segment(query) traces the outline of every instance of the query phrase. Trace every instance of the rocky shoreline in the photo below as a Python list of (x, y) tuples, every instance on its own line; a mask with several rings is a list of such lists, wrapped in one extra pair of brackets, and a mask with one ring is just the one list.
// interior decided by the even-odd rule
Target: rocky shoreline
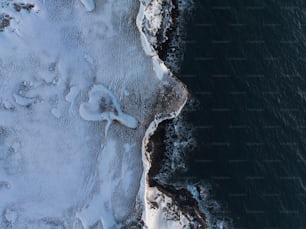
[(157, 36), (157, 42), (155, 46), (153, 46), (157, 53), (159, 57), (165, 64), (174, 74), (178, 74), (179, 70), (179, 66), (182, 60), (185, 47), (184, 39), (186, 39), (186, 31), (185, 33), (186, 26), (186, 22), (190, 20), (193, 6), (191, 5), (192, 0), (190, 0), (188, 7), (192, 8), (186, 10), (187, 6), (181, 7), (183, 1), (175, 0), (167, 0), (164, 2), (170, 2), (172, 7), (171, 8), (171, 12), (170, 14), (171, 20), (167, 20), (172, 22), (165, 28), (160, 29), (157, 33), (156, 38)]
[[(149, 134), (148, 138), (145, 145), (145, 155), (149, 165), (146, 178), (148, 187), (149, 188), (157, 189), (158, 191), (171, 199), (171, 203), (167, 203), (167, 208), (175, 215), (177, 211), (181, 212), (184, 217), (188, 219), (188, 224), (189, 228), (207, 228), (206, 218), (204, 213), (201, 210), (197, 200), (190, 191), (182, 187), (176, 187), (172, 185), (163, 183), (156, 178), (162, 168), (167, 156), (166, 154), (167, 150), (165, 141), (167, 132), (166, 127), (172, 123), (172, 119), (176, 117), (176, 115), (166, 115), (167, 117), (160, 119), (157, 118), (157, 126), (154, 128), (153, 133)], [(171, 72), (170, 73), (171, 77), (176, 78), (172, 73), (175, 66), (171, 65), (171, 57), (170, 53), (176, 50), (173, 44), (177, 43), (176, 39), (178, 35), (178, 31), (180, 24), (179, 20), (182, 19), (179, 4), (182, 4), (177, 0), (154, 0), (145, 2), (144, 14), (144, 18), (141, 24), (141, 30), (145, 36), (147, 41), (160, 60), (162, 61)], [(149, 200), (150, 204), (152, 208), (161, 208), (158, 203), (153, 200)], [(155, 23), (157, 18), (159, 23)], [(180, 45), (176, 48), (179, 49)], [(144, 228), (147, 228), (145, 224)]]
[[(148, 173), (148, 183), (150, 187), (155, 187), (161, 192), (172, 198), (174, 204), (178, 206), (182, 212), (191, 218), (195, 221), (194, 225), (190, 225), (191, 228), (207, 228), (207, 226), (204, 213), (201, 212), (197, 201), (192, 195), (189, 191), (184, 188), (177, 188), (171, 185), (167, 184), (162, 184), (156, 177), (161, 169), (165, 160), (166, 156), (166, 145), (164, 141), (166, 137), (166, 126), (170, 124), (173, 120), (163, 120), (158, 126), (154, 133), (150, 137), (147, 145), (146, 146), (146, 150), (149, 155), (151, 166)], [(170, 0), (173, 6), (171, 12), (171, 23), (165, 32), (165, 28), (161, 28), (157, 33), (157, 43), (153, 46), (159, 57), (163, 62), (167, 61), (168, 50), (172, 49), (171, 44), (174, 38), (178, 24), (180, 13), (178, 4), (179, 4), (178, 0)], [(166, 39), (162, 36), (166, 35)], [(172, 66), (166, 66), (170, 68)]]
[(157, 34), (157, 44), (155, 48), (160, 59), (165, 62), (167, 57), (168, 52), (171, 47), (170, 48), (171, 40), (172, 42), (176, 30), (178, 25), (178, 20), (180, 12), (179, 13), (178, 2), (177, 0), (170, 0), (172, 5), (173, 5), (171, 12), (171, 22), (172, 22), (169, 27), (165, 32), (166, 39), (164, 39), (162, 33), (159, 31)]
[(187, 217), (192, 219), (193, 225), (190, 225), (191, 228), (197, 228), (206, 229), (207, 227), (205, 214), (201, 212), (197, 201), (192, 195), (189, 191), (184, 188), (177, 188), (169, 184), (164, 184), (159, 181), (156, 177), (160, 170), (163, 165), (165, 159), (166, 145), (164, 141), (166, 134), (166, 126), (170, 124), (172, 120), (165, 120), (159, 124), (155, 132), (149, 139), (148, 143), (146, 147), (147, 152), (151, 160), (151, 166), (148, 173), (148, 183), (150, 187), (155, 187), (161, 192), (169, 196), (173, 200), (173, 204), (179, 207), (179, 208)]

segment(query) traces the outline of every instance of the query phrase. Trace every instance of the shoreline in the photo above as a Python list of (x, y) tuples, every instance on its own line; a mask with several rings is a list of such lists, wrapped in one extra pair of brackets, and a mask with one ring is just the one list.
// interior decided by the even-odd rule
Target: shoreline
[[(157, 46), (160, 47), (155, 50), (152, 44), (150, 44), (143, 30), (143, 26), (142, 24), (145, 12), (145, 5), (141, 1), (136, 23), (139, 30), (144, 51), (150, 56), (151, 56), (156, 69), (162, 72), (169, 77), (181, 83), (187, 95), (186, 99), (177, 110), (169, 114), (161, 114), (156, 116), (147, 129), (143, 140), (142, 147), (143, 173), (140, 186), (139, 194), (143, 207), (142, 221), (145, 225), (150, 219), (149, 211), (152, 207), (152, 202), (148, 201), (147, 197), (153, 195), (149, 193), (156, 193), (155, 187), (159, 193), (161, 193), (167, 196), (171, 199), (171, 203), (177, 206), (187, 220), (185, 220), (185, 226), (189, 226), (189, 228), (207, 228), (206, 217), (200, 210), (197, 200), (193, 196), (187, 189), (183, 188), (176, 189), (174, 186), (161, 184), (158, 180), (154, 179), (154, 175), (158, 173), (161, 167), (161, 164), (165, 156), (165, 145), (163, 141), (165, 134), (165, 125), (180, 114), (188, 99), (188, 92), (185, 85), (174, 76), (167, 65), (165, 66), (163, 58), (167, 57), (167, 51), (170, 47), (171, 40), (177, 26), (177, 21), (179, 13), (178, 3), (177, 0), (169, 0), (175, 5), (175, 9), (171, 16), (173, 22), (167, 31), (166, 30), (167, 39), (159, 45), (157, 41)], [(158, 209), (158, 204), (154, 202), (154, 206), (156, 204)]]
[(167, 184), (163, 184), (157, 179), (155, 177), (161, 169), (163, 161), (165, 158), (166, 146), (163, 141), (166, 133), (165, 126), (172, 122), (170, 118), (161, 122), (158, 126), (155, 131), (149, 139), (147, 145), (147, 152), (150, 156), (151, 160), (151, 166), (148, 173), (148, 183), (149, 187), (155, 187), (161, 192), (171, 197), (175, 205), (177, 205), (185, 214), (190, 216), (195, 219), (201, 226), (196, 228), (207, 228), (206, 222), (206, 218), (205, 214), (201, 212), (197, 201), (187, 189), (183, 188), (175, 188), (174, 186)]

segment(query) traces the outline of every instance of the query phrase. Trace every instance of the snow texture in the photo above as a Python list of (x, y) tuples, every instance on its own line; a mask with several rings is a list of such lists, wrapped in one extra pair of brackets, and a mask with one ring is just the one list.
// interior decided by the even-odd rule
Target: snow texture
[(147, 197), (150, 201), (147, 202), (149, 210), (147, 216), (146, 225), (150, 228), (172, 229), (179, 228), (191, 228), (187, 226), (190, 220), (190, 219), (184, 215), (182, 211), (174, 204), (173, 205), (172, 199), (167, 196), (159, 191), (155, 188), (148, 188), (148, 195)]
[(95, 7), (95, 1), (93, 0), (80, 0), (82, 4), (83, 4), (87, 11), (93, 11)]
[(134, 17), (139, 9), (139, 2), (130, 0), (114, 1), (68, 1), (56, 0), (52, 1), (34, 0), (24, 5), (10, 0), (0, 0), (0, 15), (7, 15), (4, 20), (0, 20), (0, 228), (29, 229), (59, 229), (120, 228), (137, 218), (137, 202), (144, 190), (143, 175), (147, 169), (143, 167), (143, 140), (147, 128), (153, 120), (179, 110), (186, 99), (186, 91), (180, 83), (168, 75), (168, 70), (156, 56), (148, 55), (143, 48), (143, 37), (137, 29)]
[(110, 124), (115, 120), (128, 127), (133, 129), (137, 128), (137, 120), (133, 117), (126, 114), (122, 111), (117, 99), (114, 94), (102, 85), (94, 85), (91, 89), (88, 96), (89, 97), (89, 101), (80, 105), (80, 115), (84, 120), (91, 121), (107, 121), (105, 129), (105, 135), (106, 137)]

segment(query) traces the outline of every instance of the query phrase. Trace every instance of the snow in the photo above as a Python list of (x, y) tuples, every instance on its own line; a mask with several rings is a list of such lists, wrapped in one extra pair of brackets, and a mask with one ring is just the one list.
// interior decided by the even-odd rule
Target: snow
[(178, 207), (173, 204), (172, 199), (167, 196), (159, 191), (155, 188), (148, 188), (148, 192), (149, 194), (148, 199), (150, 199), (150, 202), (148, 202), (148, 208), (151, 210), (147, 211), (146, 220), (146, 225), (150, 228), (157, 228), (161, 229), (174, 228), (184, 228), (188, 229), (190, 228), (188, 225), (189, 219), (180, 211)]
[(88, 96), (89, 98), (88, 102), (80, 104), (80, 115), (84, 120), (91, 121), (107, 121), (105, 129), (105, 136), (106, 136), (109, 128), (113, 121), (115, 120), (125, 126), (133, 129), (137, 128), (137, 120), (133, 117), (123, 112), (122, 111), (117, 98), (112, 92), (102, 85), (98, 84), (99, 85), (94, 85), (90, 91)]
[(2, 11), (12, 17), (10, 24), (0, 34), (0, 228), (33, 229), (65, 228), (86, 229), (96, 226), (104, 229), (121, 227), (135, 219), (138, 212), (136, 200), (143, 197), (145, 185), (143, 175), (147, 169), (141, 156), (143, 147), (142, 142), (147, 128), (157, 115), (162, 116), (178, 111), (186, 99), (186, 92), (182, 84), (169, 76), (169, 72), (155, 54), (147, 55), (143, 48), (141, 39), (145, 36), (138, 33), (133, 16), (139, 8), (139, 2), (128, 0), (119, 3), (114, 1), (84, 1), (80, 2), (55, 0), (51, 1), (32, 0), (33, 9), (17, 12), (13, 6), (14, 1), (0, 0)]
[(32, 105), (35, 101), (35, 99), (34, 98), (30, 98), (26, 97), (16, 94), (14, 94), (15, 102), (19, 105), (24, 106), (28, 106)]
[[(146, 151), (146, 145), (150, 137), (154, 132), (158, 126), (158, 124), (167, 119), (173, 118), (179, 114), (186, 103), (186, 99), (181, 105), (181, 106), (177, 108), (176, 112), (168, 113), (168, 116), (156, 117), (155, 119), (150, 125), (145, 134), (142, 147), (143, 156), (142, 160), (144, 167), (139, 195), (141, 196), (144, 207), (142, 218), (145, 224), (149, 228), (169, 229), (180, 228), (184, 228), (189, 229), (191, 221), (173, 202), (172, 198), (161, 192), (155, 187), (149, 187), (147, 175), (151, 166), (151, 160), (149, 156)], [(172, 210), (169, 206), (173, 206)]]
[[(153, 7), (148, 7), (150, 6), (149, 2), (145, 3), (149, 6), (144, 5), (144, 3), (141, 3), (137, 17), (136, 23), (139, 31), (140, 31), (141, 43), (144, 50), (147, 55), (151, 56), (153, 63), (153, 68), (156, 74), (156, 76), (159, 80), (163, 80), (163, 76), (165, 75), (169, 75), (170, 73), (166, 66), (163, 63), (159, 58), (157, 53), (154, 50), (153, 46), (152, 46), (156, 41), (152, 41), (152, 37), (156, 38), (156, 34), (158, 29), (161, 25), (162, 24), (158, 23), (157, 24), (153, 22), (153, 26), (151, 25), (147, 27), (150, 27), (146, 30), (149, 30), (154, 35), (148, 36), (148, 34), (143, 31), (145, 26), (145, 29), (147, 25), (146, 23), (144, 27), (143, 21), (149, 17), (152, 17), (152, 12), (147, 8), (149, 8), (154, 11), (155, 11), (154, 5), (160, 10), (161, 7), (160, 2), (156, 3), (155, 1), (151, 1), (153, 2)], [(162, 20), (161, 15), (158, 15), (159, 20)]]
[(94, 0), (80, 0), (82, 4), (83, 4), (87, 11), (93, 11), (95, 7), (95, 3)]
[(17, 213), (12, 209), (6, 209), (6, 211), (4, 213), (5, 220), (10, 224), (11, 224), (11, 225), (15, 223), (17, 219)]

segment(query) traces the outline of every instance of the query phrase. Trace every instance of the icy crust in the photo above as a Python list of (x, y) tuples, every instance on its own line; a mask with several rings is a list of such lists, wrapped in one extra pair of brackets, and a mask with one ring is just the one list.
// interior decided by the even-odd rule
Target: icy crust
[(168, 39), (167, 32), (171, 27), (173, 23), (172, 18), (173, 11), (175, 7), (171, 1), (167, 0), (153, 0), (149, 1), (143, 1), (143, 5), (145, 6), (144, 11), (144, 15), (142, 23), (142, 29), (146, 36), (150, 44), (156, 49), (159, 43), (163, 43)]
[(168, 229), (175, 228), (185, 228), (187, 229), (191, 227), (187, 226), (190, 222), (190, 219), (185, 215), (183, 213), (173, 202), (171, 198), (159, 191), (157, 188), (153, 187), (154, 188), (148, 188), (147, 194), (148, 194), (147, 198), (151, 201), (147, 203), (150, 210), (147, 214), (146, 226), (149, 228), (158, 228), (165, 229), (170, 228)]
[(83, 4), (87, 11), (93, 11), (95, 7), (95, 1), (93, 0), (80, 0), (82, 4)]
[(183, 86), (167, 74), (168, 70), (158, 58), (153, 59), (144, 52), (134, 20), (139, 6), (138, 2), (130, 0), (124, 3), (113, 1), (96, 1), (94, 9), (90, 12), (90, 2), (56, 0), (52, 1), (33, 0), (28, 3), (34, 6), (29, 11), (22, 6), (19, 11), (13, 7), (20, 2), (0, 0), (1, 13), (11, 16), (10, 22), (0, 34), (0, 229), (50, 229), (133, 228), (137, 222), (138, 213), (143, 209), (138, 209), (139, 193), (146, 191), (140, 186), (144, 168), (141, 155), (142, 143), (146, 130), (154, 118), (163, 117), (179, 110), (186, 100), (187, 94)]
[[(153, 62), (154, 70), (155, 71), (158, 78), (162, 80), (162, 78), (166, 73), (166, 75), (170, 75), (171, 73), (167, 67), (164, 63), (159, 57), (158, 54), (154, 48), (154, 42), (152, 42), (152, 39), (156, 39), (156, 35), (154, 32), (150, 33), (150, 35), (146, 32), (145, 32), (148, 25), (145, 25), (144, 22), (146, 19), (148, 22), (147, 15), (147, 8), (149, 4), (152, 1), (148, 0), (145, 0), (147, 1), (140, 1), (140, 5), (139, 10), (136, 21), (137, 26), (140, 33), (141, 43), (142, 41), (142, 46), (147, 55), (151, 56)], [(158, 23), (153, 26), (153, 28), (147, 30), (151, 31), (152, 31), (152, 30), (157, 32), (160, 25), (159, 23)], [(162, 17), (157, 15), (154, 16), (158, 17), (162, 22)], [(157, 6), (159, 6), (158, 3)]]
[[(117, 98), (113, 93), (104, 86), (100, 84), (93, 86), (90, 90), (88, 94), (89, 98), (88, 102), (81, 104), (79, 109), (80, 115), (84, 120), (91, 121), (107, 121), (105, 129), (105, 136), (107, 136), (108, 130), (110, 126), (114, 120), (120, 123), (125, 126), (133, 129), (137, 128), (137, 120), (133, 117), (123, 112), (122, 111)], [(72, 90), (72, 94), (75, 95), (75, 94)]]

